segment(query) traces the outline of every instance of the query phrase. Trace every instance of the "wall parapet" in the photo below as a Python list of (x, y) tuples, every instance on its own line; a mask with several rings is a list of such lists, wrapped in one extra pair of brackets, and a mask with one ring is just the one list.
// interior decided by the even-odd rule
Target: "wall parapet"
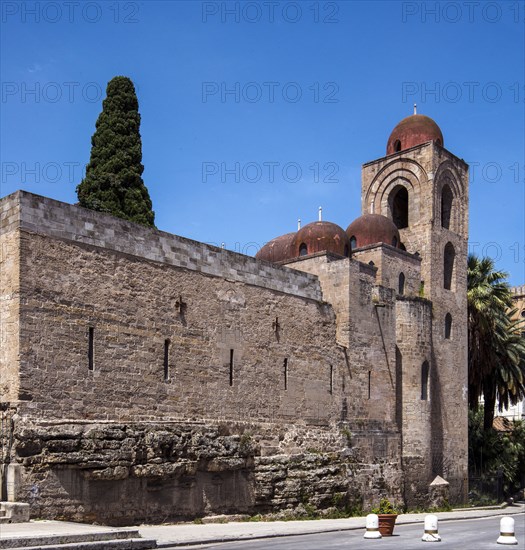
[(0, 200), (0, 212), (9, 212), (16, 203), (20, 205), (20, 229), (58, 239), (90, 245), (209, 275), (319, 301), (321, 297), (321, 288), (316, 276), (279, 266), (237, 253), (158, 230), (149, 228), (111, 216), (23, 191), (18, 191)]

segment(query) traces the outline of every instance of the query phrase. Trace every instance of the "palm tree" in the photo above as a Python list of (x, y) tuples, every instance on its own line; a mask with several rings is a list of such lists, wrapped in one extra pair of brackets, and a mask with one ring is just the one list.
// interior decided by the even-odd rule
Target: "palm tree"
[[(508, 409), (509, 405), (516, 405), (525, 395), (525, 339), (522, 335), (522, 321), (509, 321), (502, 347), (499, 351), (499, 362), (495, 374), (498, 408), (500, 412), (504, 409)], [(515, 316), (516, 310), (509, 313), (509, 320)]]
[(467, 271), (468, 275), (467, 294), (468, 307), (469, 395), (469, 407), (474, 410), (478, 407), (480, 398), (484, 396), (484, 430), (491, 429), (493, 420), (496, 400), (499, 399), (499, 409), (507, 408), (509, 404), (515, 404), (525, 396), (525, 341), (521, 335), (518, 323), (512, 321), (509, 312), (512, 305), (512, 296), (505, 271), (495, 271), (493, 259), (487, 258), (478, 259), (475, 255), (469, 255)]

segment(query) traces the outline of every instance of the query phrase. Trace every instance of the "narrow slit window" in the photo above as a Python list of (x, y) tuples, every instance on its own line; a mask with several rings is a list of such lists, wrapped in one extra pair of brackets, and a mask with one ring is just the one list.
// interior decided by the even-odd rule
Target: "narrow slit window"
[(452, 330), (452, 317), (450, 313), (447, 313), (445, 319), (445, 339), (449, 339), (451, 338)]
[(94, 327), (89, 327), (88, 332), (88, 369), (91, 371), (95, 370), (94, 369)]
[(447, 290), (453, 290), (454, 284), (454, 274), (455, 252), (453, 245), (449, 242), (445, 247), (444, 252), (444, 288)]
[(332, 394), (333, 394), (334, 379), (333, 366), (334, 365), (330, 365), (329, 370), (329, 393)]
[(230, 353), (229, 372), (229, 386), (233, 386), (234, 363), (234, 350), (230, 348)]
[(402, 271), (399, 275), (398, 284), (398, 294), (400, 295), (404, 295), (405, 291), (405, 276), (403, 272)]
[(171, 340), (167, 339), (164, 342), (164, 357), (163, 364), (164, 380), (167, 381), (170, 379), (169, 372), (169, 355), (170, 341)]
[(289, 359), (285, 358), (283, 364), (283, 370), (284, 386), (284, 390), (287, 390), (288, 388), (288, 360)]
[(428, 392), (429, 370), (429, 365), (427, 361), (425, 361), (422, 366), (421, 371), (421, 400), (428, 400)]
[(453, 195), (449, 185), (444, 185), (442, 190), (441, 201), (441, 223), (442, 227), (446, 229), (450, 229), (451, 223), (452, 212), (453, 202)]
[(370, 401), (371, 397), (371, 371), (368, 371), (368, 397), (367, 397)]

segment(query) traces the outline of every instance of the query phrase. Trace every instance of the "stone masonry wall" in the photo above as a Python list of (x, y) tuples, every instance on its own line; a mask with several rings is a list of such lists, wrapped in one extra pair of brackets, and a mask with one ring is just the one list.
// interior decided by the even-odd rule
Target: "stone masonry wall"
[[(0, 202), (0, 208), (8, 211), (21, 205), (20, 230), (12, 216), (1, 232), (14, 238), (14, 268), (19, 286), (16, 295), (20, 364), (10, 351), (7, 368), (19, 374), (2, 401), (17, 409), (10, 469), (16, 474), (15, 498), (32, 503), (32, 516), (125, 523), (194, 517), (214, 513), (243, 513), (369, 505), (384, 495), (399, 501), (402, 482), (400, 434), (396, 420), (395, 337), (395, 292), (375, 284), (376, 270), (357, 261), (324, 258), (292, 266), (312, 273), (276, 266), (53, 201), (20, 192)], [(93, 342), (90, 366), (90, 334)]]
[(12, 202), (0, 201), (0, 403), (12, 401), (18, 398), (19, 338), (19, 287), (20, 283), (19, 264), (19, 234), (17, 229), (20, 212), (18, 204)]
[[(335, 320), (332, 308), (326, 304), (180, 268), (148, 261), (87, 245), (58, 240), (23, 231), (21, 235), (21, 264), (20, 392), (25, 416), (52, 418), (119, 420), (155, 420), (159, 418), (177, 420), (228, 419), (273, 420), (294, 418), (324, 423), (340, 414), (344, 355), (335, 344)], [(89, 370), (88, 347), (90, 326), (93, 330), (94, 351), (93, 370)], [(169, 340), (167, 380), (164, 365), (166, 340)], [(182, 313), (176, 304), (182, 300)]]
[[(375, 284), (376, 270), (353, 259), (335, 259), (325, 254), (302, 257), (291, 264), (296, 268), (317, 274), (321, 283), (324, 298), (333, 305), (336, 314), (338, 327), (338, 341), (344, 349), (347, 363), (347, 383), (354, 398), (348, 400), (347, 411), (349, 418), (360, 419), (364, 422), (377, 421), (395, 424), (395, 402), (396, 398), (395, 373), (395, 291)], [(351, 388), (357, 388), (357, 393)]]
[(404, 274), (404, 295), (411, 296), (418, 296), (420, 291), (421, 277), (421, 260), (406, 252), (395, 248), (383, 243), (360, 248), (352, 251), (353, 258), (367, 264), (372, 261), (377, 270), (377, 284), (392, 289), (398, 294), (400, 289), (399, 284), (400, 274)]
[[(399, 297), (396, 303), (396, 320), (397, 345), (396, 356), (396, 378), (400, 390), (398, 394), (398, 420), (402, 434), (402, 459), (405, 472), (404, 497), (407, 503), (412, 506), (425, 506), (429, 485), (434, 478), (432, 459), (432, 449), (443, 448), (443, 430), (440, 424), (442, 400), (439, 376), (437, 374), (432, 345), (432, 305), (427, 299)], [(427, 390), (423, 396), (423, 365), (426, 361), (428, 365)]]
[(240, 282), (316, 300), (320, 299), (320, 290), (315, 278), (302, 273), (279, 268), (268, 262), (261, 262), (253, 258), (164, 232), (148, 228), (111, 216), (22, 191), (19, 191), (1, 200), (7, 205), (21, 203), (20, 228), (25, 231), (43, 234), (56, 239), (70, 240), (79, 244), (86, 244), (117, 252), (222, 278), (234, 282)]

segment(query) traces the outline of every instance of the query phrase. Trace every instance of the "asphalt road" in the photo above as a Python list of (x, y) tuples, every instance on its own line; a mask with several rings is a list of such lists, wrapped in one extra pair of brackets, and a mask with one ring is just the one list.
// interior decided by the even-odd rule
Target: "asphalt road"
[(518, 545), (509, 546), (501, 545), (496, 543), (499, 533), (500, 517), (495, 517), (480, 519), (440, 522), (438, 531), (443, 541), (436, 543), (430, 543), (422, 542), (423, 525), (399, 525), (395, 527), (394, 536), (376, 540), (363, 538), (364, 531), (357, 530), (309, 535), (305, 535), (201, 545), (171, 547), (178, 550), (214, 549), (219, 550), (268, 550), (276, 548), (280, 550), (329, 550), (333, 549), (374, 550), (405, 550), (420, 549), (482, 550), (511, 548), (516, 549), (525, 549), (525, 514), (514, 515), (515, 523), (515, 533), (518, 540)]

